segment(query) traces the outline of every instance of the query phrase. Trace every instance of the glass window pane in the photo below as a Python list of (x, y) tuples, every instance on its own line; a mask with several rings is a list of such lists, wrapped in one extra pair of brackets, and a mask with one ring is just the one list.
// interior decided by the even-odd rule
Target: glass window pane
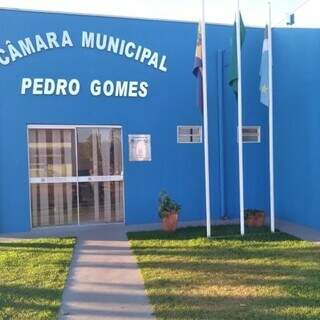
[(244, 136), (243, 138), (243, 142), (258, 142), (258, 137), (256, 136)]
[(74, 224), (78, 222), (77, 197), (77, 187), (76, 183), (64, 183), (60, 184), (31, 184), (31, 201), (32, 223), (33, 227), (36, 227), (53, 225)]
[(120, 129), (112, 129), (112, 143), (113, 149), (111, 155), (113, 154), (113, 158), (111, 161), (111, 170), (110, 168), (111, 175), (121, 175), (122, 173), (122, 152), (121, 137), (121, 133)]
[(56, 177), (75, 176), (75, 146), (74, 131), (66, 129), (29, 129), (29, 159), (30, 177)]
[(179, 138), (179, 142), (182, 143), (187, 143), (191, 141), (190, 138), (190, 136), (180, 136)]
[(243, 134), (246, 135), (257, 135), (258, 129), (256, 128), (243, 128)]
[(101, 222), (123, 222), (123, 182), (84, 182), (79, 184), (79, 201), (80, 223)]
[(77, 128), (78, 140), (78, 172), (79, 176), (98, 176), (121, 175), (122, 171), (122, 156), (121, 133), (121, 129), (109, 128)]
[(246, 142), (253, 143), (259, 143), (260, 141), (260, 127), (243, 127), (242, 135), (243, 137), (243, 142), (246, 143)]
[(178, 140), (177, 138), (178, 143), (201, 143), (201, 127), (199, 126), (178, 126)]
[(92, 129), (90, 128), (80, 128), (82, 129), (77, 129), (77, 135), (78, 163), (78, 175), (81, 176), (89, 176), (93, 175), (93, 157), (92, 134)]

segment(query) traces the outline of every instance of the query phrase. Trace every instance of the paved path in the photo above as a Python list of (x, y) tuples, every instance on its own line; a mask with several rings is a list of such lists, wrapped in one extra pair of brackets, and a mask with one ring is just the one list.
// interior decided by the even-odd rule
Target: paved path
[[(104, 225), (41, 229), (27, 234), (18, 234), (19, 238), (28, 238), (52, 236), (77, 236), (78, 240), (76, 246), (69, 276), (63, 295), (62, 306), (60, 312), (60, 320), (143, 320), (156, 319), (152, 314), (152, 309), (145, 294), (143, 281), (135, 260), (129, 248), (129, 244), (127, 240), (125, 226), (118, 224)], [(5, 237), (1, 239), (13, 240)]]
[(297, 237), (304, 240), (313, 242), (316, 244), (320, 245), (320, 231), (304, 226), (291, 223), (287, 221), (282, 220), (278, 220), (277, 223), (277, 228), (278, 228), (282, 231)]

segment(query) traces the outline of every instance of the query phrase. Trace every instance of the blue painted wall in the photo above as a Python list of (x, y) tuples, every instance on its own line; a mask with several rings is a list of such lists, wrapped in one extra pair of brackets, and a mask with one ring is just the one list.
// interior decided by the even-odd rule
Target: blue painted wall
[[(259, 84), (260, 84), (259, 73), (261, 57), (263, 32), (262, 29), (248, 29), (242, 57), (243, 65), (243, 126), (261, 126), (261, 144), (244, 144), (244, 186), (245, 208), (259, 208), (269, 212), (269, 199), (268, 191), (269, 185), (268, 174), (268, 109), (260, 103)], [(224, 40), (222, 47), (226, 49), (224, 53), (223, 84), (223, 144), (224, 174), (225, 213), (228, 217), (235, 218), (239, 218), (239, 192), (238, 159), (237, 128), (238, 120), (236, 99), (227, 82), (228, 66), (230, 51), (230, 28), (225, 26), (225, 34), (221, 36)], [(215, 73), (211, 73), (210, 79), (214, 82)], [(213, 33), (209, 39), (214, 39)]]
[(276, 206), (278, 215), (282, 218), (300, 224), (320, 229), (320, 221), (319, 217), (320, 199), (319, 195), (320, 187), (320, 145), (319, 141), (320, 125), (320, 112), (319, 103), (320, 99), (319, 80), (320, 30), (312, 29), (276, 29), (274, 33), (274, 54), (276, 58), (274, 63), (275, 87), (275, 140)]
[[(0, 69), (0, 169), (0, 232), (27, 231), (30, 225), (29, 211), (27, 141), (27, 124), (56, 124), (123, 125), (126, 224), (135, 224), (157, 222), (157, 198), (160, 190), (165, 189), (182, 204), (181, 221), (205, 219), (203, 144), (176, 144), (176, 125), (201, 125), (201, 115), (197, 106), (197, 92), (196, 81), (191, 73), (193, 64), (197, 25), (190, 23), (184, 23), (40, 13), (1, 10), (0, 15), (0, 47), (5, 47), (5, 40), (16, 41), (35, 34), (51, 31), (60, 32), (67, 29), (76, 45), (72, 48), (56, 49), (31, 55)], [(238, 217), (238, 165), (236, 135), (237, 111), (234, 97), (228, 87), (226, 77), (226, 65), (232, 31), (231, 27), (209, 25), (208, 30), (208, 72), (211, 172), (213, 217), (217, 218), (226, 213), (230, 217)], [(248, 29), (247, 40), (244, 49), (244, 125), (262, 125), (262, 144), (245, 145), (245, 196), (246, 207), (256, 207), (268, 210), (267, 111), (259, 102), (259, 68), (263, 33), (262, 29)], [(164, 73), (120, 56), (79, 47), (82, 30), (110, 34), (132, 41), (167, 55), (168, 72)], [(19, 95), (22, 77), (79, 78), (83, 89), (78, 96), (45, 96)], [(145, 80), (150, 84), (149, 93), (146, 99), (94, 97), (89, 94), (88, 85), (92, 79), (128, 80)], [(139, 163), (128, 162), (128, 134), (152, 134), (152, 161)], [(222, 89), (221, 121), (219, 125), (218, 90), (218, 50), (225, 50), (221, 85)], [(220, 181), (224, 181), (224, 198), (221, 197)], [(219, 132), (223, 133), (223, 147), (219, 142)]]

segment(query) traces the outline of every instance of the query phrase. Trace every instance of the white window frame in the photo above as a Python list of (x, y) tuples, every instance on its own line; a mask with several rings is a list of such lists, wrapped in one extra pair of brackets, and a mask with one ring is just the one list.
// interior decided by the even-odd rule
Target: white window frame
[[(177, 144), (201, 144), (203, 142), (203, 138), (202, 127), (201, 125), (178, 125), (177, 128)], [(199, 130), (199, 136), (200, 140), (198, 141), (180, 141), (179, 137), (182, 136), (190, 136), (189, 134), (187, 135), (180, 135), (179, 133), (179, 129), (182, 128), (187, 129), (191, 129), (198, 128)]]
[[(261, 126), (242, 126), (242, 136), (243, 144), (257, 144), (261, 143)], [(257, 131), (257, 140), (255, 141), (245, 141), (244, 139), (243, 129), (256, 129)], [(237, 141), (239, 144), (239, 129), (238, 127), (237, 134)], [(256, 136), (255, 134), (254, 136)]]

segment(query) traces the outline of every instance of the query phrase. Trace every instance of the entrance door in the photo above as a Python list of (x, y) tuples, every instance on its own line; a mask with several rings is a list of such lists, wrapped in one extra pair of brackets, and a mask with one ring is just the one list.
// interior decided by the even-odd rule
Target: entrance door
[(123, 221), (123, 190), (122, 150), (121, 141), (121, 133), (120, 129), (103, 128), (78, 128), (77, 133), (78, 170), (79, 194), (79, 206), (80, 222), (87, 222), (98, 221), (115, 222)]
[(29, 168), (32, 226), (34, 227), (66, 224), (108, 222), (123, 222), (124, 218), (123, 209), (123, 175), (122, 152), (122, 136), (120, 127), (42, 127), (30, 126), (28, 130), (29, 142)]

